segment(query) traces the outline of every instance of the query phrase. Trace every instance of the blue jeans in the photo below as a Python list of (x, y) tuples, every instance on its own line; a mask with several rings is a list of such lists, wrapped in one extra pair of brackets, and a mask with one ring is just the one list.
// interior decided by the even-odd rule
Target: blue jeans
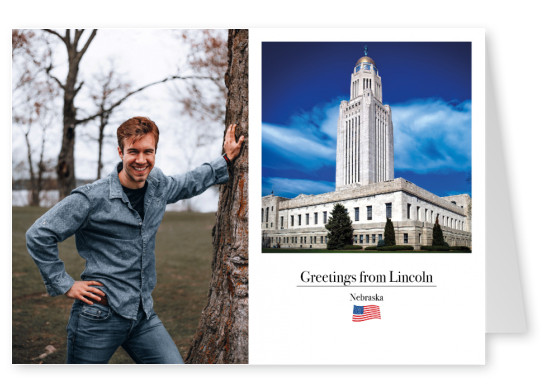
[(88, 305), (78, 300), (73, 305), (67, 329), (68, 336), (67, 345), (67, 364), (107, 364), (119, 346), (123, 347), (135, 362), (139, 364), (184, 364), (183, 360), (176, 346), (158, 316), (154, 312), (148, 320), (141, 306), (136, 320), (126, 319), (115, 313), (110, 307), (99, 304)]

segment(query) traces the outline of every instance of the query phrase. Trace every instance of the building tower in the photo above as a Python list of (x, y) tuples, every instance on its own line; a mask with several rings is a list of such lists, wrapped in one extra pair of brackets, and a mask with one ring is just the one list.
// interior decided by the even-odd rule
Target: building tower
[(383, 105), (381, 77), (373, 59), (367, 56), (367, 47), (363, 56), (356, 63), (351, 76), (350, 93), (350, 100), (341, 102), (337, 133), (336, 186), (337, 190), (353, 186), (362, 185), (394, 179), (394, 158), (392, 117), (389, 105)]

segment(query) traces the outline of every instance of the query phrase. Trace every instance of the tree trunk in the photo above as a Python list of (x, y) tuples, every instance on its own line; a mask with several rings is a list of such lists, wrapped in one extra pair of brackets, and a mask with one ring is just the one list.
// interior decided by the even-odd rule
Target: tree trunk
[[(103, 168), (102, 158), (103, 160), (103, 149), (104, 137), (105, 129), (109, 121), (109, 114), (102, 114), (100, 118), (99, 132), (98, 139), (98, 154), (97, 177), (98, 181), (101, 177), (101, 173)], [(103, 110), (103, 106), (100, 108)]]
[(76, 187), (74, 153), (75, 137), (76, 115), (76, 110), (74, 104), (75, 94), (75, 87), (78, 71), (78, 63), (74, 64), (75, 59), (69, 50), (69, 68), (65, 85), (64, 94), (63, 117), (63, 133), (61, 149), (58, 157), (58, 161), (56, 169), (58, 180), (58, 187), (60, 194), (60, 199), (66, 197)]
[(29, 204), (32, 206), (39, 206), (39, 190), (36, 178), (34, 171), (32, 156), (32, 152), (29, 138), (30, 128), (33, 122), (29, 125), (29, 129), (24, 135), (27, 148), (27, 160), (29, 167), (29, 171), (31, 187), (31, 191), (30, 195)]
[(216, 225), (213, 231), (214, 257), (212, 263), (212, 273), (207, 304), (202, 313), (198, 328), (186, 359), (186, 363), (248, 363), (248, 179), (248, 30), (229, 30), (228, 37), (229, 56), (227, 73), (225, 78), (228, 89), (228, 97), (226, 103), (226, 128), (233, 123), (237, 123), (236, 139), (244, 134), (245, 138), (240, 155), (234, 161), (229, 182), (221, 186)]

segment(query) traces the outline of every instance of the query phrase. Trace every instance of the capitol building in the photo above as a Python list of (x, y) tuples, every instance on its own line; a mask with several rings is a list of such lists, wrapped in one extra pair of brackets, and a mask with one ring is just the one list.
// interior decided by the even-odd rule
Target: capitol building
[(325, 227), (336, 203), (342, 204), (348, 211), (354, 231), (354, 244), (373, 247), (383, 237), (386, 218), (393, 220), (397, 245), (412, 245), (415, 249), (432, 244), (432, 230), (437, 217), (445, 239), (450, 246), (471, 246), (471, 198), (468, 194), (440, 197), (402, 178), (394, 178), (394, 151), (392, 113), (390, 106), (383, 104), (382, 81), (375, 61), (366, 55), (356, 62), (351, 77), (349, 101), (341, 101), (337, 132), (336, 171), (336, 188), (334, 192), (315, 195), (300, 195), (292, 199), (271, 195), (262, 197), (262, 225), (263, 245), (271, 247), (292, 248), (326, 248), (328, 232)]

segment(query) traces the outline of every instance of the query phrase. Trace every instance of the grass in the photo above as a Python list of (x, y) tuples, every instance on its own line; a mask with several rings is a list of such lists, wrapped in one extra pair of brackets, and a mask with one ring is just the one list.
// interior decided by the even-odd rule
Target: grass
[[(215, 220), (215, 214), (167, 212), (158, 232), (156, 246), (157, 286), (153, 293), (154, 308), (178, 347), (183, 357), (185, 357), (198, 324), (202, 309), (206, 306), (211, 270), (212, 252), (211, 233)], [(21, 364), (49, 364), (64, 363), (66, 355), (66, 328), (73, 300), (63, 296), (52, 297), (48, 296), (38, 269), (27, 252), (25, 242), (25, 233), (28, 228), (47, 209), (28, 207), (13, 207), (12, 212), (12, 363)], [(60, 255), (68, 272), (73, 278), (78, 279), (84, 267), (84, 262), (77, 253), (73, 236), (59, 245)], [(123, 349), (119, 349), (109, 363), (134, 363)], [(57, 350), (43, 359), (38, 358), (49, 344)]]

